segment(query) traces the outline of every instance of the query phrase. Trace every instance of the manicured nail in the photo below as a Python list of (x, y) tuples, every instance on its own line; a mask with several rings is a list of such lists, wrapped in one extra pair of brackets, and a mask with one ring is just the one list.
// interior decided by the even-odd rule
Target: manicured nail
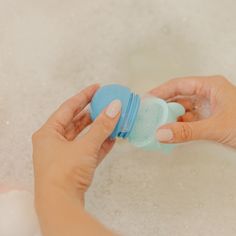
[(167, 142), (172, 140), (173, 138), (173, 134), (172, 130), (168, 129), (161, 129), (159, 130), (158, 130), (156, 134), (157, 138), (160, 142)]
[(106, 111), (106, 115), (111, 118), (115, 118), (119, 113), (121, 110), (122, 104), (120, 100), (114, 100), (114, 101), (110, 103), (111, 104), (107, 107)]

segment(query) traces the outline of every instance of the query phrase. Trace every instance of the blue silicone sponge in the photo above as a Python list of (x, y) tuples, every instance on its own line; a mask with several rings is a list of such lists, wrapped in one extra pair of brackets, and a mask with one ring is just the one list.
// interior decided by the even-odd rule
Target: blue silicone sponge
[(91, 103), (91, 112), (90, 110), (92, 120), (95, 120), (98, 115), (109, 105), (112, 101), (117, 99), (121, 101), (122, 105), (122, 109), (120, 118), (118, 123), (116, 127), (111, 136), (113, 138), (117, 137), (124, 138), (128, 136), (131, 131), (135, 121), (140, 104), (140, 96), (135, 94), (131, 92), (129, 88), (116, 84), (110, 84), (112, 85), (107, 85), (99, 89), (94, 96)]
[(177, 103), (168, 103), (160, 98), (149, 96), (142, 99), (139, 95), (131, 92), (129, 88), (117, 84), (113, 84), (102, 87), (98, 90), (92, 100), (91, 105), (91, 117), (93, 121), (113, 100), (119, 99), (122, 103), (122, 109), (120, 118), (111, 136), (113, 138), (118, 137), (126, 139), (135, 146), (147, 150), (161, 150), (165, 152), (168, 152), (172, 150), (174, 146), (173, 144), (160, 144), (156, 138), (156, 130), (163, 125), (169, 123), (176, 122), (178, 117), (183, 115), (185, 111), (184, 107)]

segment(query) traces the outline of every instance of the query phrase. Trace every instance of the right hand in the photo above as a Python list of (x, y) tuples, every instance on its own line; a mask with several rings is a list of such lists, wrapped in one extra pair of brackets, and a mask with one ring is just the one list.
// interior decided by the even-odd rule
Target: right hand
[[(236, 148), (236, 87), (223, 77), (221, 76), (214, 76), (210, 77), (189, 77), (170, 80), (170, 81), (150, 91), (152, 95), (156, 96), (169, 101), (177, 101), (186, 107), (186, 114), (180, 119), (183, 121), (165, 125), (158, 130), (157, 131), (157, 139), (163, 143), (178, 143), (196, 140), (212, 140)], [(206, 118), (199, 118), (196, 106), (193, 101), (192, 96), (195, 96), (199, 101), (206, 100), (210, 103), (210, 116)], [(175, 98), (178, 96), (184, 96), (184, 98)]]

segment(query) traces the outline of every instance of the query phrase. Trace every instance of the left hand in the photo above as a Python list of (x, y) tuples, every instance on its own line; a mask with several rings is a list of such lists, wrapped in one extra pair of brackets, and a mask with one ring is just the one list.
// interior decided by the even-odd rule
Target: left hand
[(85, 134), (78, 138), (76, 138), (86, 127), (92, 123), (89, 112), (83, 109), (90, 103), (93, 96), (99, 87), (98, 85), (94, 85), (85, 89), (81, 92), (63, 103), (59, 108), (49, 119), (33, 136), (33, 156), (35, 176), (36, 207), (41, 202), (41, 198), (46, 195), (46, 199), (51, 191), (59, 192), (71, 197), (79, 201), (83, 204), (84, 195), (91, 184), (96, 168), (113, 147), (115, 141), (108, 139), (119, 119), (121, 107), (121, 102), (117, 100), (112, 102), (108, 108), (101, 114), (91, 126), (90, 130)]

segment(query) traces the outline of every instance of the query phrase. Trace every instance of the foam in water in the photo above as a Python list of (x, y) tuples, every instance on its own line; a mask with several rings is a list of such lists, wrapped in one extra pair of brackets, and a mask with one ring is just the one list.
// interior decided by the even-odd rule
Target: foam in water
[(0, 234), (6, 236), (14, 236), (18, 235), (31, 236), (40, 236), (38, 221), (36, 215), (34, 207), (34, 202), (32, 194), (27, 191), (22, 191), (4, 188), (4, 189), (0, 187), (0, 210), (1, 208), (0, 215)]

